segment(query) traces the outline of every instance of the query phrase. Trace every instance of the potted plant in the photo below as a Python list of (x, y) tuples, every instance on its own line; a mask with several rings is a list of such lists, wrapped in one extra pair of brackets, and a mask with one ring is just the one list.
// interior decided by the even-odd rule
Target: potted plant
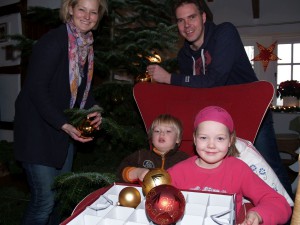
[(300, 92), (300, 85), (299, 81), (295, 80), (286, 80), (288, 81), (281, 82), (277, 90), (277, 97), (280, 97), (280, 99), (283, 99), (283, 105), (286, 106), (299, 106)]

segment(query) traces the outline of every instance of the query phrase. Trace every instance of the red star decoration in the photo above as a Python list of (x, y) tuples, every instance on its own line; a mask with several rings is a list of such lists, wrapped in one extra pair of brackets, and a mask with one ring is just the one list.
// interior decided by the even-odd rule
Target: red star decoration
[(258, 43), (257, 44), (258, 50), (259, 48), (260, 53), (254, 57), (255, 58), (250, 61), (261, 61), (261, 62), (263, 66), (265, 72), (270, 61), (275, 61), (279, 59), (280, 60), (273, 52), (277, 43), (277, 41), (274, 42), (274, 43), (267, 48)]

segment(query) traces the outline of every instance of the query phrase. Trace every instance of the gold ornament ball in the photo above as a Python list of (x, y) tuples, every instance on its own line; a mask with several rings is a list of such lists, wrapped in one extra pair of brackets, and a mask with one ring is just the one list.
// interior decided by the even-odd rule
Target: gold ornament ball
[(136, 79), (136, 83), (141, 82), (151, 82), (151, 80), (152, 80), (150, 75), (149, 75), (147, 71), (145, 74), (139, 75)]
[(77, 129), (80, 131), (81, 131), (81, 136), (85, 138), (92, 137), (93, 137), (94, 134), (92, 133), (96, 130), (95, 129), (90, 123), (90, 120), (88, 119), (84, 119), (80, 125)]
[(145, 197), (151, 189), (155, 187), (163, 184), (167, 184), (171, 185), (171, 178), (167, 171), (163, 169), (158, 168), (156, 169), (150, 170), (143, 179), (142, 190)]
[(122, 189), (119, 194), (119, 205), (127, 207), (130, 207), (135, 208), (140, 204), (141, 200), (141, 195), (139, 191), (136, 188), (132, 187), (126, 187)]

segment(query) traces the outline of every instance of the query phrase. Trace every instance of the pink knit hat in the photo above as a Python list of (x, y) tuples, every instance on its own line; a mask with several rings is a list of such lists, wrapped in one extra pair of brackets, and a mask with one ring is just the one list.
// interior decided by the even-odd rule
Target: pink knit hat
[(234, 128), (234, 125), (233, 120), (230, 114), (224, 109), (220, 107), (216, 106), (208, 106), (203, 109), (196, 115), (194, 123), (194, 128), (196, 129), (201, 122), (208, 121), (213, 121), (218, 122), (223, 124), (228, 128), (230, 132), (233, 132)]

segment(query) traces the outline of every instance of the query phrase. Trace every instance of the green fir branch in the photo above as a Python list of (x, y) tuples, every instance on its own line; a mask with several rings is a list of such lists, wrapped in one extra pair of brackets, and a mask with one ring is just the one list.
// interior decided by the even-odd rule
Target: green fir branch
[(74, 108), (65, 110), (64, 113), (68, 116), (69, 120), (69, 121), (73, 126), (78, 127), (85, 118), (91, 113), (97, 112), (102, 113), (103, 111), (103, 110), (100, 106), (96, 105), (95, 105), (89, 109), (82, 109)]

